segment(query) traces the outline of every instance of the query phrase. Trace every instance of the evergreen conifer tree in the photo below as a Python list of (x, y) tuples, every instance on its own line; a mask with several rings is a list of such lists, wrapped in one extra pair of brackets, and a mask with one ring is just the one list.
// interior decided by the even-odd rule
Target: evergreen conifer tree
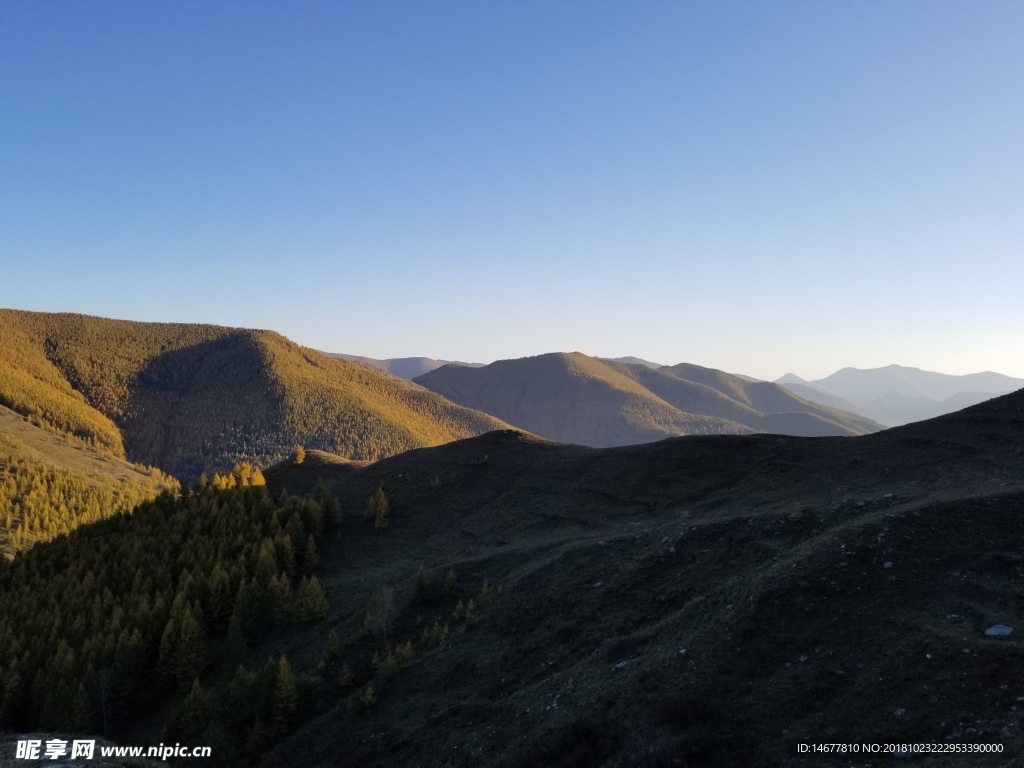
[(278, 662), (274, 686), (271, 723), (274, 734), (280, 734), (286, 732), (296, 711), (298, 700), (298, 692), (295, 678), (290, 665), (283, 654)]
[(329, 604), (325, 594), (317, 578), (314, 576), (307, 581), (304, 577), (300, 584), (298, 600), (298, 617), (304, 620), (312, 620), (322, 618), (329, 611)]

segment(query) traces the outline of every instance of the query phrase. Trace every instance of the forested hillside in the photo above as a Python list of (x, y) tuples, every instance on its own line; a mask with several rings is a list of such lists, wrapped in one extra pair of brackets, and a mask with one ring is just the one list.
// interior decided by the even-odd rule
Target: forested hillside
[(441, 443), (505, 426), (496, 419), (450, 403), (428, 391), (367, 366), (338, 359), (301, 347), (273, 332), (191, 324), (138, 323), (75, 315), (0, 310), (0, 404), (118, 455), (195, 481), (201, 473), (228, 468), (242, 460), (265, 466), (288, 455), (297, 444), (354, 459), (372, 460), (413, 448)]
[(130, 510), (141, 502), (152, 498), (162, 490), (177, 488), (177, 483), (156, 469), (130, 464), (72, 435), (37, 426), (7, 408), (0, 406), (0, 554), (9, 557), (35, 544), (69, 532), (80, 524), (93, 522)]
[[(322, 492), (305, 501), (285, 496), (273, 501), (266, 493), (259, 475), (242, 465), (231, 475), (216, 478), (215, 486), (201, 486), (179, 498), (167, 493), (141, 506), (132, 516), (120, 515), (29, 551), (0, 570), (0, 725), (23, 732), (41, 730), (123, 735), (128, 724), (138, 726), (140, 715), (159, 710), (167, 713), (164, 732), (153, 736), (169, 742), (203, 733), (221, 765), (236, 764), (261, 752), (289, 730), (300, 708), (316, 704), (309, 692), (312, 681), (293, 672), (284, 654), (266, 660), (250, 651), (273, 626), (315, 621), (325, 615), (330, 607), (314, 573), (324, 530), (339, 521), (337, 502)], [(203, 673), (213, 664), (224, 673), (208, 689)]]

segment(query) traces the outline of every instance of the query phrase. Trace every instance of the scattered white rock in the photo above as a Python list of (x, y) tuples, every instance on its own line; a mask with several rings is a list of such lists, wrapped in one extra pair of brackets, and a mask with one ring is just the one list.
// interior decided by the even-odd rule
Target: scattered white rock
[(933, 656), (929, 653), (928, 652), (925, 656), (926, 659), (930, 660), (932, 657)]
[(687, 649), (683, 647), (680, 647), (678, 653), (681, 656), (686, 654), (687, 653)]
[(899, 717), (901, 717), (906, 714), (906, 708), (898, 708), (893, 712), (894, 716)]
[(599, 587), (603, 586), (603, 581), (599, 581), (593, 584), (593, 588), (601, 588)]
[(799, 657), (799, 661), (802, 663), (807, 662), (809, 658), (807, 655), (801, 655), (803, 656)]
[(1014, 629), (1006, 625), (996, 624), (986, 629), (984, 633), (986, 636), (995, 637), (1005, 637), (1011, 635)]
[(891, 569), (893, 566), (893, 562), (889, 561), (887, 561), (883, 563), (883, 567), (887, 569)]
[(884, 498), (888, 499), (893, 497), (893, 494), (891, 493), (887, 493), (883, 495), (883, 499)]
[(625, 660), (620, 662), (613, 666), (612, 670), (615, 671), (624, 669), (629, 664), (629, 660)]

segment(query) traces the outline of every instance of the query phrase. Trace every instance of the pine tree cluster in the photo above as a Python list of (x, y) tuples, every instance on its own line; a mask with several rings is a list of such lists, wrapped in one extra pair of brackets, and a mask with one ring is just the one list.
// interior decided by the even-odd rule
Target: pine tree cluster
[(200, 682), (213, 661), (232, 664), (273, 625), (322, 617), (329, 609), (326, 596), (314, 573), (325, 528), (336, 518), (336, 501), (321, 488), (308, 501), (285, 495), (275, 501), (262, 485), (236, 484), (234, 488), (194, 487), (178, 495), (164, 492), (129, 515), (118, 515), (31, 549), (0, 568), (0, 726), (19, 731), (60, 730), (111, 733), (171, 695), (183, 697), (173, 726), (180, 735), (216, 724), (227, 743), (261, 749), (284, 732), (295, 713), (297, 684), (285, 658), (252, 672), (240, 667), (230, 682), (206, 691)]

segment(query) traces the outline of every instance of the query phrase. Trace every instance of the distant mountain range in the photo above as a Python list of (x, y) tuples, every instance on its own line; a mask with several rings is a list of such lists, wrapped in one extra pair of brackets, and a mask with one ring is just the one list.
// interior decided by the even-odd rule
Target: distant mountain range
[[(384, 359), (380, 359), (342, 353), (325, 353), (330, 356), (355, 362), (365, 363), (386, 371), (398, 377), (410, 380), (446, 365), (456, 365), (474, 368), (481, 367), (487, 364), (436, 359), (427, 357), (408, 357)], [(643, 365), (653, 369), (665, 367), (660, 363), (651, 362), (637, 357), (628, 356), (608, 359), (613, 362)]]
[(364, 363), (380, 369), (400, 378), (410, 380), (445, 365), (456, 365), (468, 367), (480, 367), (485, 364), (477, 363), (443, 360), (424, 357), (411, 357), (384, 359), (379, 359), (342, 353), (326, 353), (331, 357), (356, 362)]
[(659, 369), (666, 366), (662, 364), (649, 361), (641, 358), (630, 356), (614, 358), (610, 360), (613, 362), (642, 365), (654, 369)]
[(766, 432), (808, 436), (863, 434), (881, 429), (880, 425), (865, 417), (810, 402), (771, 382), (759, 382), (713, 369), (687, 364), (652, 369), (648, 364), (621, 363), (574, 353), (555, 353), (526, 358), (500, 361), (478, 368), (445, 365), (415, 379), (416, 383), (454, 402), (481, 411), (548, 439), (597, 447), (603, 447), (646, 442), (676, 435)]
[(940, 416), (1024, 387), (1024, 379), (1017, 379), (999, 373), (987, 372), (963, 375), (950, 375), (896, 365), (873, 369), (845, 368), (823, 379), (809, 382), (790, 372), (775, 382), (803, 398), (824, 405), (858, 413), (887, 426), (895, 426)]
[[(838, 420), (841, 427), (854, 429), (856, 433), (928, 419), (964, 408), (1024, 387), (1024, 380), (992, 372), (955, 376), (896, 365), (875, 369), (845, 368), (824, 379), (809, 381), (790, 373), (773, 382), (802, 400), (844, 413)], [(770, 425), (787, 434), (831, 434), (819, 423), (795, 423), (794, 418), (762, 420), (738, 419), (732, 424), (697, 423), (648, 403), (645, 416), (634, 411), (625, 419), (634, 425), (623, 432), (612, 426), (604, 437), (599, 437), (600, 429), (594, 424), (579, 433), (561, 428), (554, 429), (541, 417), (535, 422), (550, 430), (546, 435), (552, 439), (568, 439), (568, 435), (585, 436), (603, 446), (606, 440), (631, 442), (653, 439), (652, 435), (675, 434), (691, 429), (698, 431), (709, 429), (736, 430), (736, 422), (748, 430), (762, 431)], [(402, 378), (413, 380), (449, 365), (483, 369), (485, 364), (443, 360), (426, 357), (378, 359), (345, 354), (334, 354), (330, 356), (368, 364)], [(605, 363), (637, 366), (678, 376), (680, 366), (669, 366), (634, 356), (595, 359)], [(695, 410), (676, 408), (691, 416), (711, 416), (729, 421), (734, 416), (719, 408), (706, 412), (688, 402)], [(449, 385), (433, 379), (417, 382), (443, 393)], [(731, 379), (752, 383), (769, 383), (749, 376), (733, 373)], [(835, 414), (819, 414), (825, 419), (836, 422)], [(855, 425), (847, 421), (852, 415), (861, 418)], [(790, 409), (795, 412), (804, 412), (805, 404)], [(466, 402), (475, 402), (475, 397), (466, 396)], [(765, 416), (776, 412), (769, 410), (761, 413)], [(690, 366), (691, 374), (699, 367)]]

